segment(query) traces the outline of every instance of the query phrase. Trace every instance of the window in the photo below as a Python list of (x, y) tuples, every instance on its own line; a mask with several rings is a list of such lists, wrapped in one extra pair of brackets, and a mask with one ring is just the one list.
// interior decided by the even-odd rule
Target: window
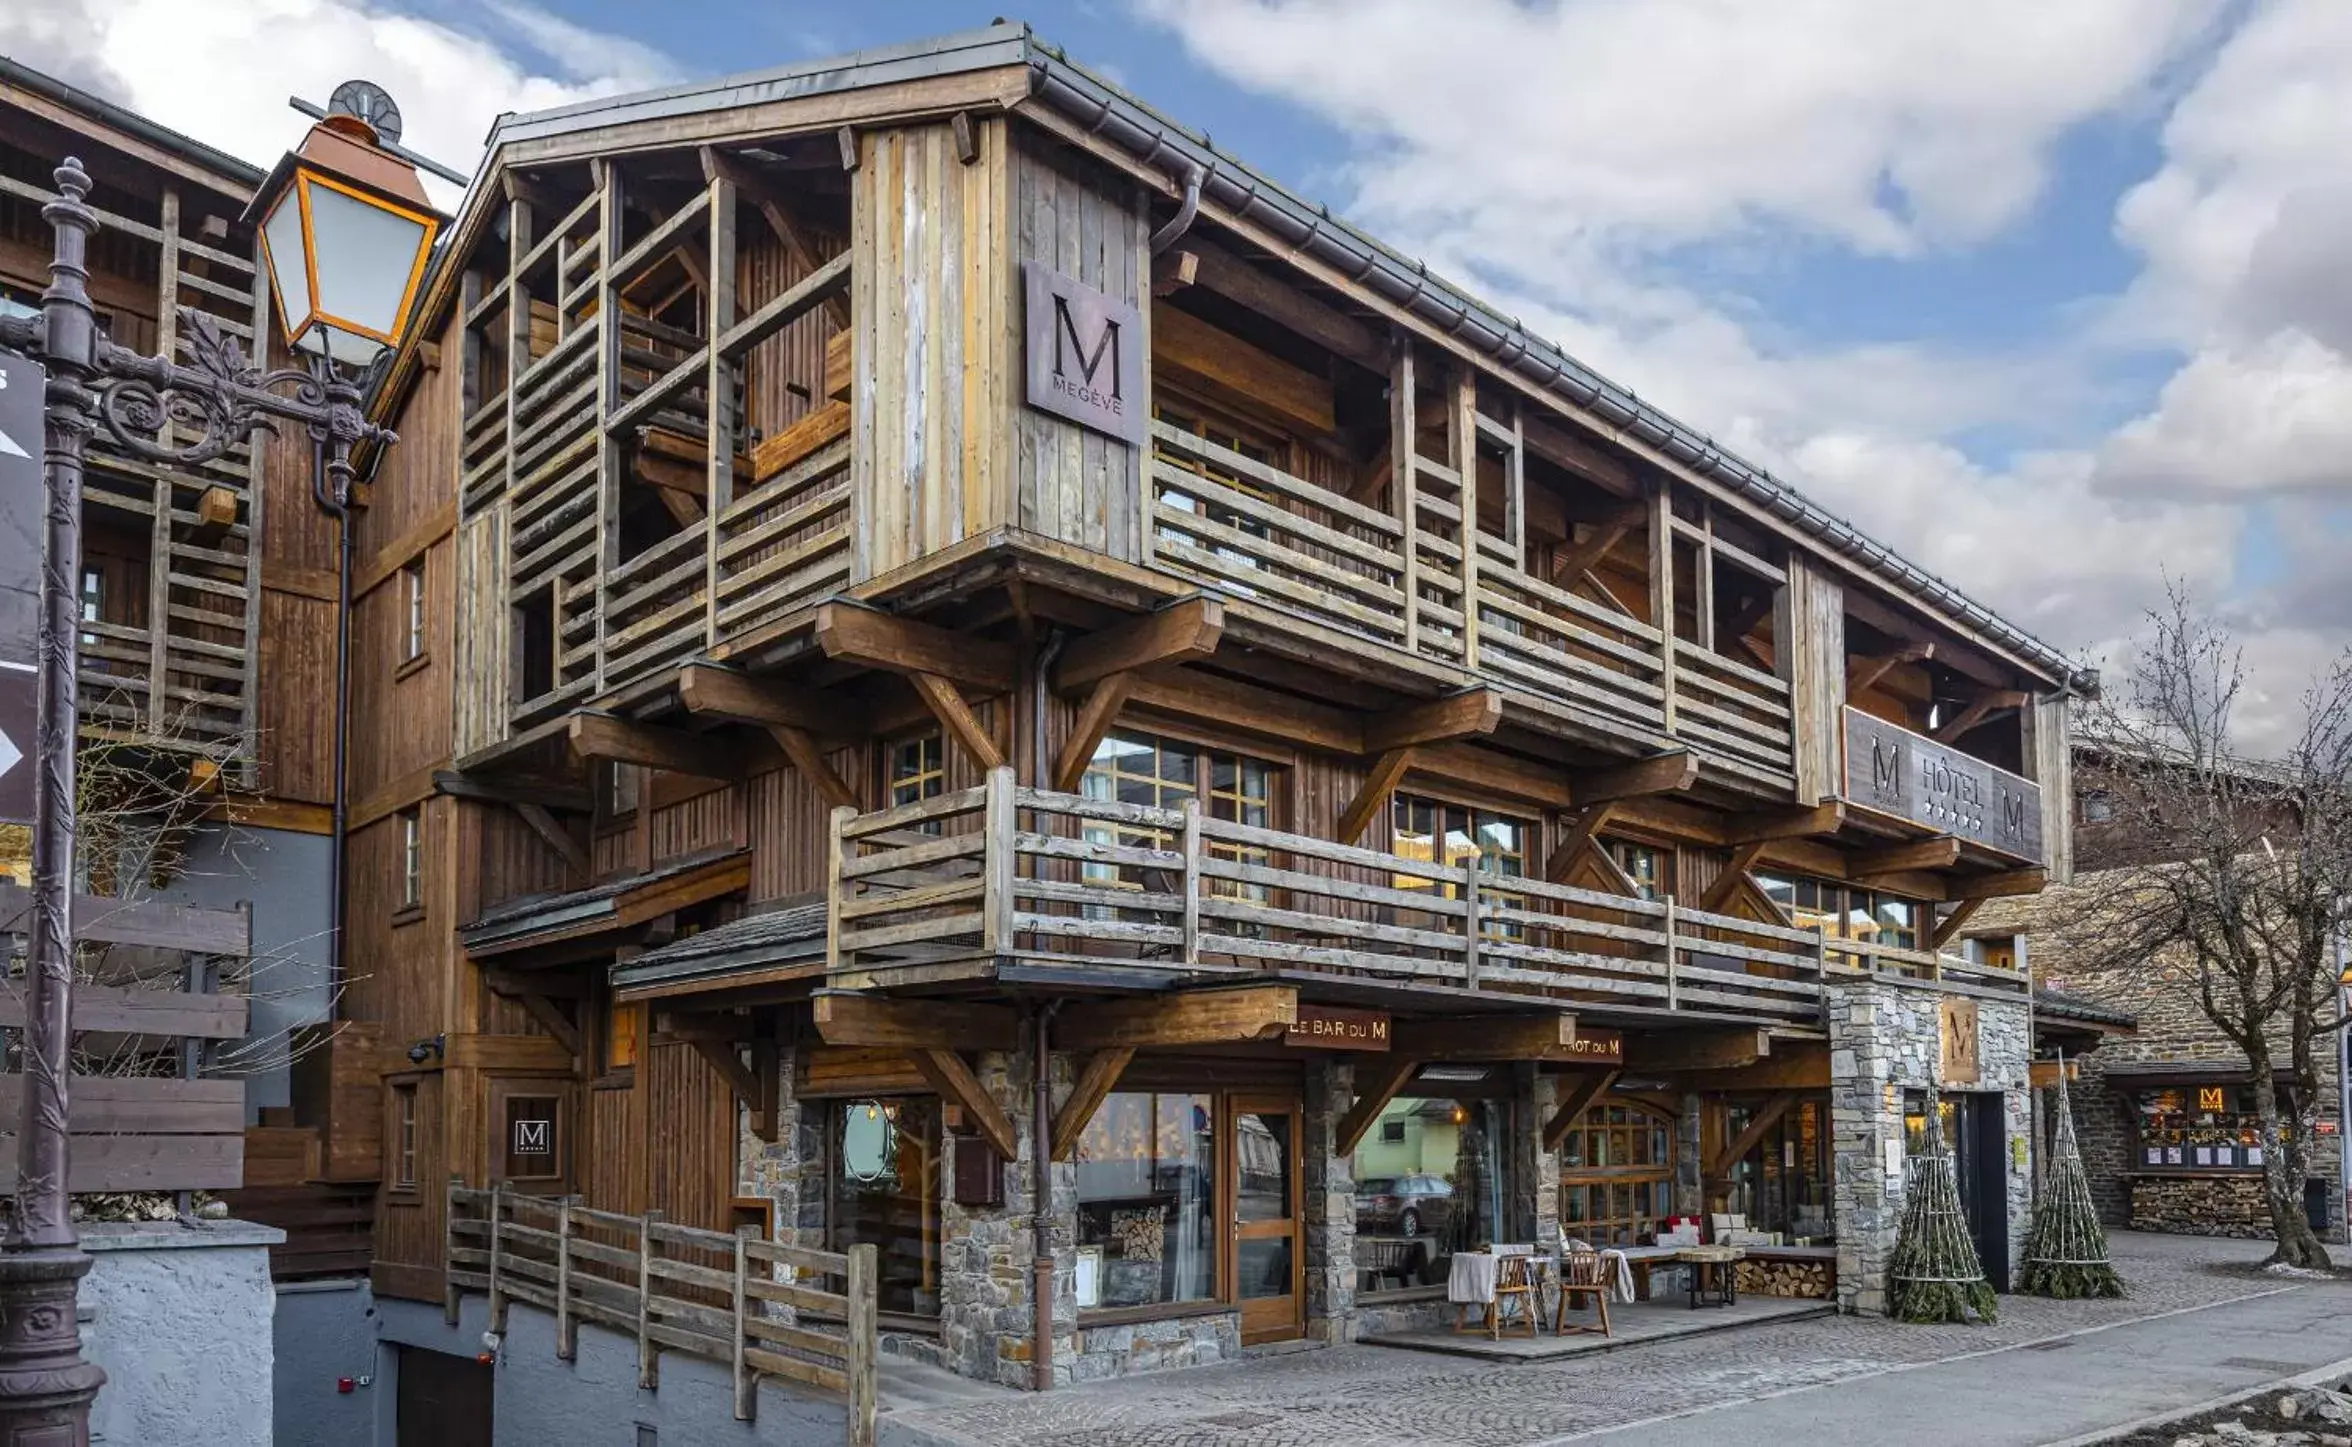
[(388, 1173), (391, 1186), (397, 1190), (415, 1190), (419, 1184), (417, 1128), (418, 1124), (417, 1086), (413, 1083), (394, 1085), (392, 1094), (394, 1120), (389, 1142), (391, 1161)]
[(413, 661), (424, 657), (426, 641), (426, 582), (424, 562), (421, 558), (401, 569), (405, 635), (402, 661)]
[(826, 1232), (828, 1249), (839, 1251), (864, 1242), (878, 1246), (878, 1309), (895, 1314), (934, 1318), (939, 1313), (941, 1107), (936, 1096), (909, 1096), (833, 1101), (826, 1106), (827, 1169)]
[(2112, 793), (2103, 789), (2085, 789), (2081, 795), (2080, 815), (2083, 824), (2100, 825), (2111, 823), (2116, 813)]
[[(1530, 1239), (1532, 1220), (1511, 1221), (1505, 1205), (1515, 1197), (1502, 1173), (1509, 1171), (1510, 1105), (1494, 1100), (1401, 1096), (1390, 1102), (1353, 1156), (1359, 1290), (1367, 1293), (1442, 1286), (1452, 1254), (1492, 1241)], [(1483, 1083), (1484, 1069), (1464, 1068), (1466, 1089)]]
[(1211, 1094), (1115, 1092), (1107, 1096), (1079, 1140), (1074, 1153), (1078, 1201), (1078, 1248), (1097, 1260), (1094, 1300), (1080, 1304), (1108, 1309), (1213, 1300), (1218, 1295), (1218, 1247), (1216, 1099)]
[(400, 875), (399, 906), (402, 910), (421, 908), (422, 853), (421, 813), (414, 808), (399, 814), (400, 848)]
[[(1525, 876), (1526, 847), (1531, 831), (1527, 823), (1495, 812), (1400, 794), (1392, 799), (1392, 853), (1454, 867), (1474, 864), (1484, 873), (1509, 877)], [(1394, 882), (1397, 888), (1437, 894), (1448, 899), (1458, 897), (1457, 885), (1401, 874)], [(1524, 897), (1486, 889), (1482, 886), (1482, 902), (1524, 909)], [(1487, 924), (1483, 933), (1489, 938), (1517, 938), (1520, 926), (1498, 922)]]
[(602, 761), (599, 765), (597, 802), (602, 812), (601, 825), (633, 815), (638, 807), (642, 781), (638, 766), (614, 761)]
[(1380, 1142), (1385, 1145), (1403, 1144), (1407, 1138), (1407, 1124), (1401, 1119), (1395, 1120), (1381, 1120), (1380, 1125)]
[[(1710, 1209), (1745, 1215), (1751, 1229), (1781, 1233), (1796, 1238), (1794, 1244), (1823, 1244), (1834, 1237), (1828, 1101), (1825, 1097), (1800, 1100), (1783, 1111), (1731, 1169), (1725, 1195), (1710, 1204)], [(1747, 1132), (1765, 1103), (1757, 1100), (1731, 1099), (1723, 1103), (1720, 1124), (1723, 1141), (1735, 1141)]]
[(615, 1003), (608, 1006), (605, 1018), (603, 1069), (609, 1073), (633, 1068), (638, 1061), (644, 1033), (645, 1009), (644, 1005)]
[[(886, 773), (886, 794), (889, 807), (918, 803), (944, 793), (945, 782), (943, 735), (937, 731), (895, 742), (888, 747)], [(923, 825), (926, 832), (939, 833), (940, 821), (930, 820)]]
[(1598, 1245), (1627, 1245), (1652, 1240), (1673, 1212), (1672, 1191), (1675, 1157), (1675, 1130), (1673, 1118), (1637, 1102), (1605, 1102), (1588, 1107), (1565, 1137), (1561, 1151), (1561, 1230), (1565, 1236)]
[[(86, 623), (97, 623), (105, 621), (106, 587), (102, 569), (85, 565), (83, 571), (80, 604), (80, 620)], [(83, 632), (80, 639), (81, 646), (92, 647), (98, 643), (98, 634)]]
[(1618, 839), (1606, 841), (1609, 852), (1634, 885), (1636, 896), (1647, 901), (1659, 900), (1672, 892), (1671, 853), (1654, 846)]
[[(1831, 939), (1844, 939), (1909, 951), (1923, 949), (1923, 907), (1908, 898), (1826, 881), (1758, 873), (1755, 878), (1765, 893), (1785, 910), (1799, 929), (1820, 929)], [(1861, 963), (1865, 956), (1833, 951), (1847, 963)]]
[[(1272, 800), (1279, 767), (1257, 758), (1182, 741), (1120, 731), (1107, 736), (1097, 748), (1080, 787), (1084, 797), (1172, 809), (1197, 799), (1204, 817), (1259, 828), (1274, 827)], [(1090, 842), (1147, 848), (1174, 848), (1177, 842), (1170, 831), (1107, 823), (1089, 823), (1084, 833)], [(1087, 883), (1166, 891), (1173, 886), (1144, 878), (1147, 872), (1130, 865), (1086, 864)], [(1264, 865), (1270, 861), (1268, 850), (1254, 846), (1214, 841), (1208, 844), (1209, 857), (1234, 863)], [(1211, 878), (1210, 893), (1229, 898), (1264, 899), (1266, 888), (1229, 879)]]
[[(2201, 1082), (2166, 1088), (2138, 1090), (2127, 1095), (2138, 1142), (2131, 1163), (2140, 1170), (2259, 1170), (2266, 1164), (2266, 1150), (2251, 1086), (2243, 1083)], [(2282, 1116), (2294, 1107), (2282, 1089), (2278, 1103)]]

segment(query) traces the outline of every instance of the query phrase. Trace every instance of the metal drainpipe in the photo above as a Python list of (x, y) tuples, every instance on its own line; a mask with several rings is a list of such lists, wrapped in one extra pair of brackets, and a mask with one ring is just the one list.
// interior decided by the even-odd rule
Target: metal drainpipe
[[(1054, 1265), (1052, 1246), (1051, 1137), (1052, 1103), (1048, 1023), (1060, 1004), (1050, 1001), (1036, 1011), (1034, 1038), (1032, 1153), (1033, 1175), (1033, 1321), (1032, 1386), (1040, 1393), (1052, 1386)], [(1032, 682), (1032, 771), (1041, 783), (1047, 782), (1047, 719), (1051, 699), (1050, 674), (1067, 639), (1059, 629), (1053, 629), (1036, 657)]]
[(347, 829), (347, 741), (353, 545), (348, 507), (327, 465), (327, 443), (323, 439), (314, 444), (313, 490), (315, 503), (338, 521), (338, 591), (336, 689), (333, 728), (332, 788), (327, 1004), (331, 1019), (337, 1011), (344, 974), (344, 869)]
[(1149, 242), (1149, 253), (1154, 256), (1161, 254), (1185, 235), (1197, 217), (1205, 175), (1204, 169), (1199, 163), (1187, 161), (1182, 183), (1182, 197), (1178, 211), (1167, 224), (1154, 233)]

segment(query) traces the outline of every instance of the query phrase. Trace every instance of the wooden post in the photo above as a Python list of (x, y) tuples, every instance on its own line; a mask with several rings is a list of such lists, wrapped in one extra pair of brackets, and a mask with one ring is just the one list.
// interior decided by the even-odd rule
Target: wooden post
[(503, 1334), (506, 1321), (506, 1301), (503, 1287), (500, 1230), (504, 1194), (507, 1188), (505, 1181), (495, 1182), (489, 1197), (488, 1244), (488, 1330)]
[(717, 342), (738, 319), (736, 235), (737, 198), (734, 183), (724, 173), (710, 178), (708, 208), (708, 363), (705, 378), (707, 472), (704, 504), (705, 610), (706, 645), (718, 641), (719, 517), (733, 500), (736, 413), (734, 387), (737, 368), (723, 357)]
[(1660, 653), (1663, 720), (1668, 733), (1676, 732), (1678, 720), (1676, 678), (1675, 591), (1671, 488), (1661, 481), (1650, 496), (1649, 529), (1651, 621), (1661, 634)]
[(454, 1279), (455, 1268), (451, 1255), (456, 1247), (458, 1238), (455, 1229), (459, 1204), (458, 1194), (463, 1187), (463, 1176), (452, 1174), (445, 1198), (444, 1232), (445, 1240), (444, 1263), (444, 1308), (446, 1324), (454, 1328), (460, 1319), (460, 1291)]
[[(607, 422), (620, 407), (624, 337), (622, 278), (614, 267), (625, 249), (624, 183), (616, 159), (601, 156), (590, 163), (599, 189), (599, 241), (596, 272), (597, 377), (595, 418), (592, 424), (597, 456), (597, 552), (595, 645), (592, 669), (594, 690), (602, 691), (607, 663), (607, 608), (610, 601), (609, 579), (620, 562), (619, 498), (623, 472), (622, 440), (607, 429)], [(562, 585), (558, 579), (555, 593), (559, 685), (572, 681), (561, 676), (563, 626)], [(510, 426), (514, 407), (510, 399)]]
[(845, 886), (842, 873), (844, 864), (844, 831), (846, 824), (856, 817), (856, 810), (844, 804), (835, 808), (830, 817), (826, 886), (828, 917), (827, 944), (827, 975), (836, 975), (845, 967), (840, 943), (842, 936), (841, 913), (844, 902)]
[(1415, 439), (1414, 355), (1411, 340), (1400, 333), (1395, 340), (1396, 354), (1391, 380), (1391, 442), (1393, 503), (1400, 526), (1401, 572), (1405, 634), (1404, 647), (1408, 653), (1418, 653), (1419, 625), (1418, 488)]
[(733, 1325), (731, 1344), (735, 1420), (751, 1422), (756, 1416), (757, 1374), (748, 1367), (746, 1356), (748, 1260), (746, 1233), (757, 1228), (740, 1226), (736, 1233), (733, 1270), (732, 1299)]
[(647, 1212), (639, 1218), (640, 1242), (636, 1328), (637, 1334), (639, 1387), (644, 1390), (654, 1390), (658, 1384), (658, 1346), (648, 1333), (651, 1322), (650, 1302), (654, 1287), (651, 1269), (654, 1253), (654, 1240), (650, 1227), (662, 1218), (661, 1212)]
[[(172, 519), (175, 485), (171, 475), (158, 469), (152, 485), (153, 512), (148, 577), (150, 590), (149, 617), (148, 727), (152, 733), (163, 734), (169, 715), (170, 576), (172, 572)], [(181, 211), (178, 190), (166, 187), (161, 197), (159, 281), (156, 348), (159, 355), (176, 363)], [(170, 413), (166, 410), (156, 441), (166, 448), (174, 442)], [(255, 344), (266, 358), (266, 334), (256, 333)], [(249, 492), (250, 510), (259, 512), (259, 493)], [(260, 598), (249, 594), (246, 608), (259, 610)], [(79, 596), (81, 579), (67, 580)]]
[(556, 1301), (557, 1356), (564, 1360), (574, 1360), (576, 1356), (576, 1324), (573, 1316), (571, 1296), (571, 1251), (573, 1198), (567, 1196), (558, 1205)]
[(1457, 499), (1461, 514), (1458, 540), (1462, 551), (1459, 575), (1463, 621), (1463, 667), (1472, 670), (1479, 669), (1480, 555), (1478, 512), (1478, 452), (1476, 414), (1476, 375), (1469, 366), (1457, 363), (1453, 405), (1450, 418), (1451, 459), (1461, 481)]
[(1184, 860), (1182, 888), (1182, 959), (1187, 965), (1197, 964), (1200, 909), (1200, 862), (1201, 844), (1199, 804), (1197, 798), (1187, 797), (1181, 804), (1183, 818), (1182, 849)]
[(1665, 912), (1663, 918), (1668, 1006), (1670, 1010), (1679, 1008), (1679, 987), (1677, 921), (1677, 906), (1675, 896), (1669, 894), (1664, 897)]
[(1827, 947), (1826, 925), (1817, 923), (1814, 927), (1814, 956), (1817, 991), (1820, 1006), (1822, 1027), (1825, 1031), (1829, 1028), (1831, 1015), (1830, 1000), (1826, 985)]
[(877, 1246), (866, 1243), (851, 1246), (848, 1252), (846, 1344), (850, 1402), (849, 1447), (874, 1447), (877, 1398)]
[(983, 933), (986, 948), (999, 955), (1010, 955), (1016, 946), (1015, 921), (1018, 905), (1015, 891), (1016, 769), (1008, 764), (990, 770), (986, 782)]
[(1468, 863), (1463, 896), (1465, 907), (1465, 977), (1467, 986), (1472, 989), (1479, 988), (1481, 935), (1480, 918), (1479, 864), (1475, 858)]

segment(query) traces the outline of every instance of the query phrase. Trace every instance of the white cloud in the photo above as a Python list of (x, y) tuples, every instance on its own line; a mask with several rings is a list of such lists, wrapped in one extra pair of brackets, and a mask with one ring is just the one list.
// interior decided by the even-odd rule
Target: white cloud
[(2300, 331), (2283, 331), (2249, 347), (2200, 351), (2165, 384), (2155, 410), (2121, 427), (2102, 448), (2099, 471), (2103, 491), (2217, 496), (2352, 490), (2352, 362)]
[[(323, 103), (336, 84), (355, 77), (382, 85), (402, 108), (405, 145), (464, 172), (473, 168), (493, 120), (503, 111), (540, 109), (672, 79), (672, 64), (645, 46), (583, 29), (529, 5), (510, 3), (477, 8), (478, 31), (346, 0), (14, 0), (0, 8), (0, 52), (83, 86), (223, 150), (265, 166), (298, 140), (309, 123), (285, 104), (290, 94)], [(428, 179), (437, 201), (454, 202), (454, 190)], [(542, 64), (527, 64), (515, 51), (530, 51)]]

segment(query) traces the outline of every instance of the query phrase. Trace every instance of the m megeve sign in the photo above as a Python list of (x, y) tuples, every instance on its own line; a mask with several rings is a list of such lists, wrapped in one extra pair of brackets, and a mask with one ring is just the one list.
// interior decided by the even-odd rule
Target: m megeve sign
[(1147, 438), (1143, 317), (1138, 308), (1034, 261), (1023, 261), (1026, 400), (1030, 406), (1139, 447)]
[(2045, 859), (2040, 791), (2037, 784), (1849, 706), (1844, 710), (1845, 796), (1848, 801), (2039, 864)]

